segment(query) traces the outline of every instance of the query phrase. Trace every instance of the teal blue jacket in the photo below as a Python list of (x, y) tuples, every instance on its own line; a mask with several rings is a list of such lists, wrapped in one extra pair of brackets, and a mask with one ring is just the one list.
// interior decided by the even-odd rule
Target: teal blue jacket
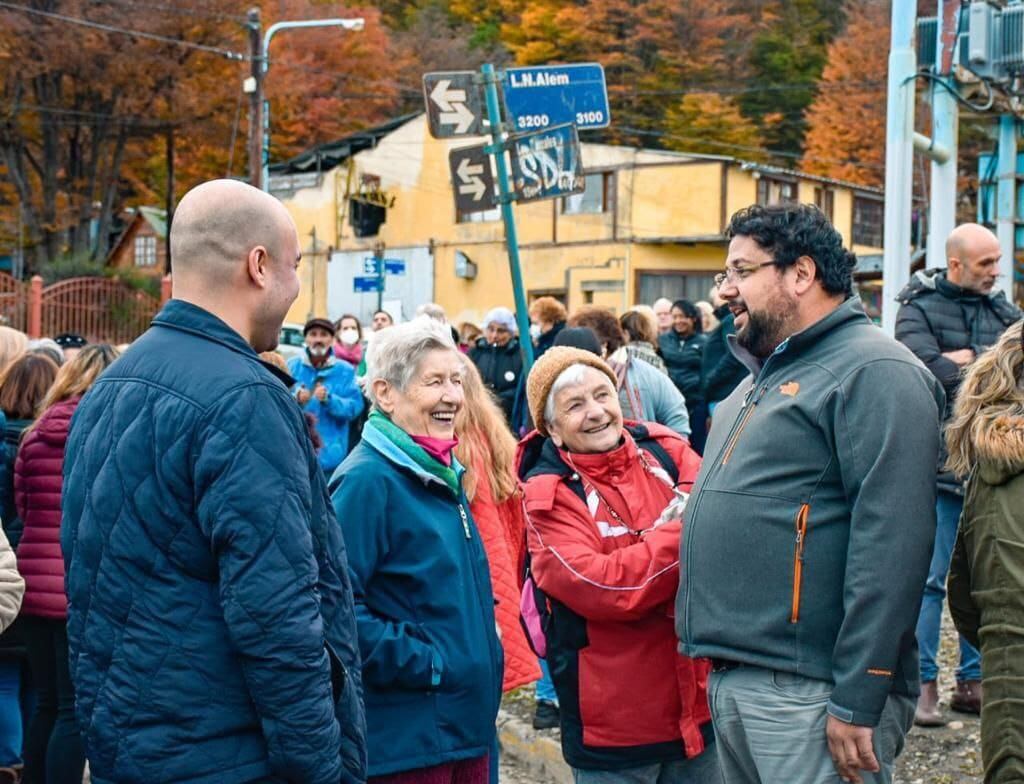
[(369, 776), (378, 776), (483, 756), (490, 750), (500, 696), (503, 669), (502, 652), (496, 632), (493, 595), (485, 551), (462, 491), (457, 498), (446, 484), (419, 466), (377, 429), (366, 426), (362, 439), (331, 479), (332, 498), (347, 548), (362, 661), (367, 724)]

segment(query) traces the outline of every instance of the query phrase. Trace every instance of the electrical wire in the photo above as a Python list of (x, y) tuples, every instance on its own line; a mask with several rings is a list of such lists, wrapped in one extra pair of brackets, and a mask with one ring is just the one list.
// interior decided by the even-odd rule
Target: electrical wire
[[(963, 97), (958, 90), (948, 84), (944, 79), (928, 72), (920, 71), (904, 79), (902, 85), (919, 78), (940, 86), (952, 95), (957, 102), (971, 111), (981, 113), (986, 112), (994, 106), (995, 93), (988, 79), (979, 77), (979, 83), (983, 85), (987, 94), (987, 101), (983, 104), (976, 104)], [(976, 76), (977, 74), (972, 71), (970, 72)]]
[(830, 159), (808, 156), (793, 152), (762, 147), (748, 146), (716, 141), (697, 136), (691, 136), (637, 128), (620, 126), (616, 130), (632, 135), (676, 139), (683, 141), (693, 141), (713, 146), (763, 154), (797, 160), (829, 164), (852, 165), (856, 168), (863, 169), (884, 170), (884, 164), (855, 163), (847, 160)]
[(219, 55), (231, 60), (241, 61), (251, 59), (246, 55), (219, 47), (202, 44), (178, 38), (113, 26), (77, 17), (73, 17), (18, 5), (0, 0), (0, 7), (42, 17), (47, 19), (86, 27), (110, 33), (118, 34), (180, 46)]
[(91, 6), (99, 7), (109, 4), (113, 4), (134, 9), (141, 8), (156, 10), (180, 16), (185, 16), (213, 21), (229, 21), (245, 25), (248, 20), (243, 16), (214, 11), (202, 11), (198, 9), (182, 6), (153, 3), (140, 2), (140, 0), (91, 0)]

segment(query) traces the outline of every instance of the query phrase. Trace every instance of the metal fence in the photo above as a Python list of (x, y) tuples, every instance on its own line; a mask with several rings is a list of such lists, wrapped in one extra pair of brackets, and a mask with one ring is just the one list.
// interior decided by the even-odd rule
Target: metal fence
[(57, 335), (66, 332), (79, 334), (92, 342), (130, 343), (147, 329), (153, 317), (170, 294), (169, 278), (163, 280), (161, 299), (127, 285), (115, 278), (89, 277), (66, 279), (44, 287), (42, 277), (36, 276), (26, 283), (0, 271), (0, 323), (25, 332), (32, 338)]

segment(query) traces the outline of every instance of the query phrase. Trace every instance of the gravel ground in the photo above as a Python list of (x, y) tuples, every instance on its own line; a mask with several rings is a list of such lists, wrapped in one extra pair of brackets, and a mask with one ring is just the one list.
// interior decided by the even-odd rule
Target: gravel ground
[[(940, 693), (950, 724), (942, 728), (914, 728), (907, 737), (906, 747), (897, 761), (895, 780), (900, 784), (980, 784), (982, 780), (980, 745), (980, 720), (975, 716), (953, 713), (948, 710), (949, 697), (954, 683), (954, 672), (958, 656), (957, 637), (951, 621), (947, 614), (944, 619), (940, 658)], [(532, 688), (528, 687), (505, 696), (503, 706), (527, 723), (532, 720), (533, 702)], [(503, 755), (501, 770), (501, 784), (548, 784)], [(557, 739), (558, 730), (548, 730), (541, 733)]]
[(897, 762), (897, 781), (901, 784), (968, 784), (979, 783), (983, 781), (980, 742), (980, 721), (977, 716), (953, 713), (948, 710), (948, 703), (954, 684), (954, 673), (958, 658), (958, 639), (950, 617), (944, 614), (940, 655), (940, 701), (951, 723), (944, 728), (926, 728), (916, 727), (908, 734), (906, 747)]

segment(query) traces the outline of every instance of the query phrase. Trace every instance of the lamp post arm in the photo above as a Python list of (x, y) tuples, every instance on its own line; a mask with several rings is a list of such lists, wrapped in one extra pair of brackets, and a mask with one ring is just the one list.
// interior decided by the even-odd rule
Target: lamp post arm
[(351, 31), (360, 31), (364, 29), (365, 22), (363, 18), (346, 19), (335, 18), (329, 19), (278, 22), (270, 26), (265, 33), (263, 45), (263, 68), (264, 74), (269, 68), (269, 45), (274, 35), (281, 30), (290, 29), (324, 27), (341, 27)]

